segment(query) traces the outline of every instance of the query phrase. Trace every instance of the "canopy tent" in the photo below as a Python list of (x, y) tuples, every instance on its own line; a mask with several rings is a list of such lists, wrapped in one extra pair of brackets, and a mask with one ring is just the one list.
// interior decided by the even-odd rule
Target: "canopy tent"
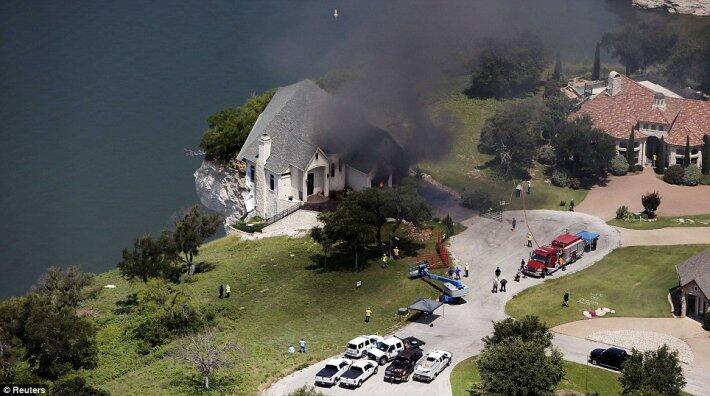
[(580, 237), (588, 244), (592, 243), (594, 241), (599, 239), (600, 235), (589, 231), (581, 231), (576, 234), (576, 235)]
[(430, 314), (443, 305), (443, 303), (435, 300), (421, 298), (409, 306), (408, 309), (425, 313)]

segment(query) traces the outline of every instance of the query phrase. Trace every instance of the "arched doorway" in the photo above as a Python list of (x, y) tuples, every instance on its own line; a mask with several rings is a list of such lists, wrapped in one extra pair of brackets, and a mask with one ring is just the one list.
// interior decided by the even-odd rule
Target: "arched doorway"
[(646, 140), (646, 155), (648, 162), (652, 163), (655, 168), (656, 165), (653, 161), (654, 154), (658, 157), (660, 145), (660, 139), (655, 136), (648, 136)]

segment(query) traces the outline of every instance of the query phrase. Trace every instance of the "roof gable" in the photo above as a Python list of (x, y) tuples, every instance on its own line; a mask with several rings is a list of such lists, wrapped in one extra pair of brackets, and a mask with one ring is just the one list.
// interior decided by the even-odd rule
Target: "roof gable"
[(707, 249), (676, 266), (676, 270), (678, 274), (681, 286), (685, 285), (694, 280), (700, 288), (706, 295), (710, 295), (710, 249)]

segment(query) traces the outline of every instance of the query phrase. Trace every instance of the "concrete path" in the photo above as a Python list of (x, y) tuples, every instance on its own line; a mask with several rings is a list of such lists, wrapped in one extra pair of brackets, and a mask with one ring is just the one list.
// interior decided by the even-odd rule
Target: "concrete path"
[(638, 246), (661, 245), (674, 245), (697, 244), (710, 244), (710, 227), (671, 227), (653, 230), (635, 230), (618, 227), (615, 227), (621, 235), (621, 242), (622, 246)]
[[(390, 384), (383, 381), (384, 367), (380, 368), (378, 375), (366, 381), (361, 389), (349, 390), (338, 387), (318, 389), (328, 395), (354, 394), (367, 395), (451, 395), (449, 378), (452, 367), (461, 360), (479, 353), (482, 348), (481, 338), (492, 332), (492, 321), (505, 319), (504, 307), (506, 302), (521, 290), (539, 284), (543, 280), (527, 278), (518, 283), (512, 280), (522, 258), (528, 257), (530, 249), (526, 247), (526, 235), (528, 231), (522, 212), (506, 212), (503, 223), (478, 217), (471, 217), (462, 222), (468, 229), (451, 239), (450, 250), (459, 265), (469, 261), (472, 270), (471, 277), (463, 279), (472, 288), (463, 305), (448, 305), (441, 309), (433, 327), (426, 324), (411, 323), (395, 333), (399, 336), (415, 336), (427, 342), (425, 350), (442, 349), (454, 352), (453, 365), (446, 369), (436, 380), (429, 384), (410, 382), (402, 384)], [(529, 211), (527, 217), (531, 230), (539, 241), (548, 241), (566, 230), (575, 232), (585, 229), (601, 234), (601, 239), (597, 251), (588, 253), (565, 272), (558, 271), (552, 278), (575, 272), (591, 265), (620, 245), (618, 232), (598, 218), (580, 213), (552, 211)], [(304, 385), (312, 385), (315, 374), (325, 363), (321, 362), (285, 377), (274, 384), (265, 393), (269, 395), (284, 395)], [(568, 341), (576, 360), (585, 359), (590, 350), (598, 345), (579, 339)], [(496, 266), (500, 266), (503, 275), (509, 280), (507, 293), (490, 293)], [(516, 231), (511, 231), (510, 221), (512, 217), (519, 219)], [(343, 338), (343, 345), (349, 340)]]
[(579, 358), (578, 362), (585, 363), (586, 356), (582, 356), (583, 350), (578, 350), (578, 346), (597, 344), (596, 342), (588, 341), (588, 337), (595, 332), (607, 330), (613, 331), (626, 330), (648, 331), (665, 334), (675, 337), (687, 343), (692, 351), (694, 359), (690, 365), (683, 364), (688, 384), (685, 390), (696, 395), (710, 394), (710, 341), (710, 333), (702, 329), (700, 323), (688, 318), (635, 318), (619, 317), (617, 318), (602, 318), (576, 321), (559, 325), (552, 329), (555, 333), (555, 342), (565, 353), (565, 359)]
[(662, 198), (662, 202), (658, 210), (659, 216), (678, 216), (710, 213), (710, 186), (696, 186), (692, 187), (673, 185), (664, 182), (658, 178), (651, 168), (647, 167), (642, 173), (617, 177), (610, 176), (605, 186), (597, 186), (593, 187), (582, 202), (576, 207), (576, 211), (590, 214), (608, 220), (614, 218), (617, 208), (622, 205), (627, 205), (632, 212), (642, 212), (641, 196), (647, 192), (658, 191)]

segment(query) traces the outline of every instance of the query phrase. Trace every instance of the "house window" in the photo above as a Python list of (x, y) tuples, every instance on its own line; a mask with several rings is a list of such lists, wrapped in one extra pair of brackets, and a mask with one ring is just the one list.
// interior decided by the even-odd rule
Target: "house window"
[(696, 155), (698, 154), (698, 150), (696, 147), (695, 149), (691, 149), (691, 155)]
[(640, 147), (640, 142), (636, 141), (635, 143), (634, 141), (634, 148), (637, 149)]
[(684, 149), (680, 148), (678, 149), (676, 149), (676, 155), (683, 156), (684, 156)]
[(253, 183), (255, 179), (255, 167), (252, 165), (250, 165), (249, 171), (250, 177), (250, 179)]
[(275, 188), (275, 179), (273, 174), (270, 174), (270, 190), (272, 190), (272, 192)]
[(619, 143), (619, 147), (620, 149), (624, 149), (624, 152), (627, 146), (627, 141), (620, 141)]
[(331, 163), (330, 168), (330, 176), (333, 177), (334, 177), (335, 173), (335, 164), (333, 163)]
[(315, 157), (316, 160), (320, 159), (319, 158), (319, 154), (320, 153), (316, 152)]
[(342, 159), (339, 159), (338, 162), (338, 172), (342, 172)]

